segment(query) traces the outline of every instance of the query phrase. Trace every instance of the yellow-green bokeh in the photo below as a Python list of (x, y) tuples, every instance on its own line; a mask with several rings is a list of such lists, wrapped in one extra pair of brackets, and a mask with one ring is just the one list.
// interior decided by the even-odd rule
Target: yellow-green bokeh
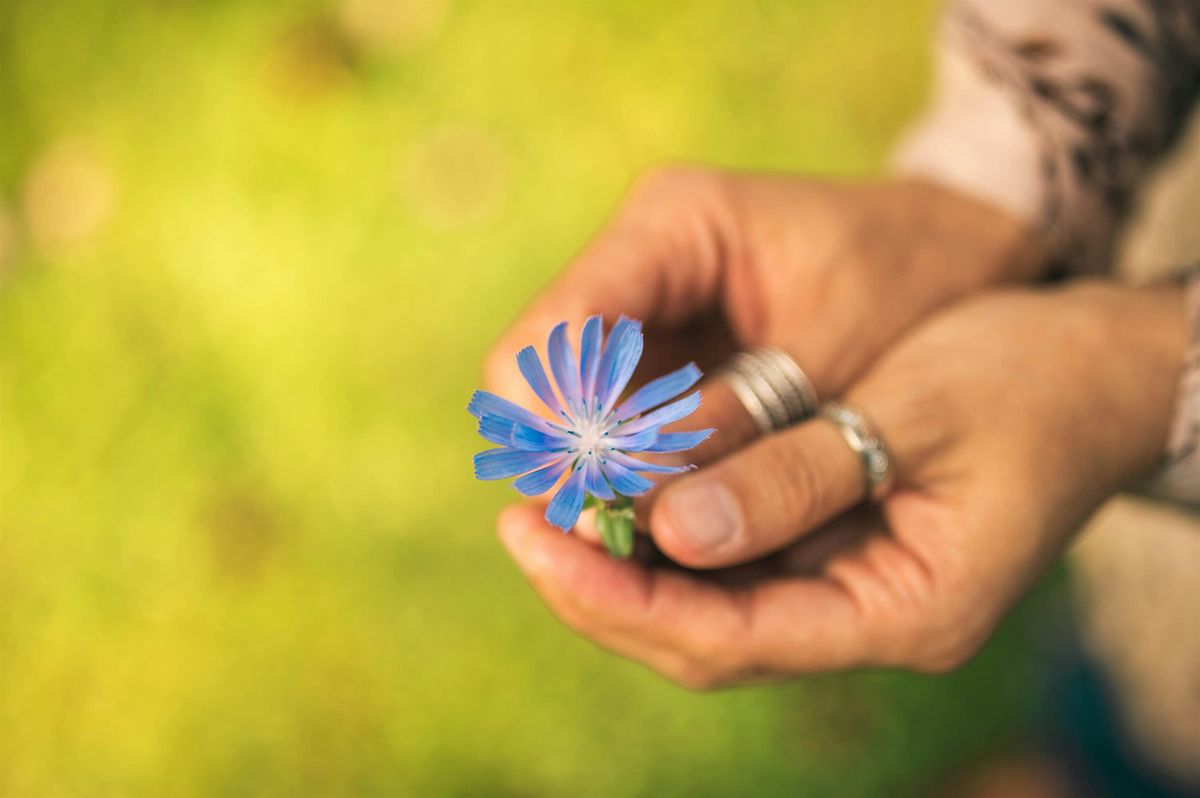
[(0, 313), (3, 526), (0, 571), (0, 793), (13, 796), (346, 796), (895, 795), (918, 789), (1001, 736), (1024, 712), (1020, 636), (1011, 632), (966, 671), (940, 680), (885, 674), (833, 677), (706, 696), (688, 693), (569, 634), (536, 601), (495, 541), (491, 518), (512, 491), (471, 480), (470, 454), (482, 446), (464, 409), (486, 344), (598, 226), (638, 171), (661, 160), (696, 160), (743, 168), (866, 174), (881, 169), (890, 142), (925, 92), (932, 5), (927, 0), (834, 2), (289, 2), (7, 0), (0, 8)]

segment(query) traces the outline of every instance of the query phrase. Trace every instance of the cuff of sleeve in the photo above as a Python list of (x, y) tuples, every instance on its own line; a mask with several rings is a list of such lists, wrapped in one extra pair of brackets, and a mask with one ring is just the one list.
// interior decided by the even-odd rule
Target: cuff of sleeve
[(1155, 495), (1200, 506), (1200, 263), (1184, 275), (1185, 297), (1190, 335), (1190, 341), (1166, 453), (1166, 465), (1148, 486)]

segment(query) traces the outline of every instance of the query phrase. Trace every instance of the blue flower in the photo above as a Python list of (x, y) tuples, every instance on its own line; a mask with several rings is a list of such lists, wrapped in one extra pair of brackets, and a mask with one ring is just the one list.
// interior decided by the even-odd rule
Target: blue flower
[(567, 338), (567, 322), (555, 326), (548, 339), (548, 359), (558, 390), (556, 394), (533, 345), (525, 348), (516, 355), (520, 372), (557, 421), (553, 422), (496, 395), (476, 390), (467, 409), (479, 421), (478, 434), (501, 447), (476, 454), (474, 461), (476, 478), (489, 480), (517, 477), (513, 487), (528, 497), (548, 492), (569, 472), (545, 512), (546, 521), (566, 531), (572, 528), (580, 515), (587, 493), (602, 501), (644, 494), (653, 483), (639, 473), (677, 473), (691, 468), (657, 465), (631, 457), (631, 452), (683, 452), (703, 442), (714, 430), (691, 432), (661, 432), (663, 426), (689, 416), (700, 405), (700, 391), (676, 399), (700, 380), (701, 372), (694, 363), (647, 383), (617, 405), (644, 350), (641, 323), (621, 316), (604, 342), (602, 317), (592, 315), (583, 325), (579, 363)]

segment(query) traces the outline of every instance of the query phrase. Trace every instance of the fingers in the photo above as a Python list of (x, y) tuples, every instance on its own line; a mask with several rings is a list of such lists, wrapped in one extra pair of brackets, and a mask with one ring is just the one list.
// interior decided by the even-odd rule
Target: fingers
[(650, 529), (659, 548), (674, 561), (694, 568), (716, 568), (744, 562), (777, 550), (858, 503), (865, 494), (862, 464), (833, 424), (819, 419), (773, 434), (663, 488), (650, 512)]
[(689, 663), (700, 658), (699, 652), (719, 649), (722, 640), (737, 643), (740, 620), (733, 604), (719, 589), (688, 580), (680, 575), (645, 568), (633, 562), (613, 559), (601, 549), (546, 525), (535, 508), (522, 504), (505, 510), (499, 520), (500, 538), (548, 607), (574, 630), (614, 652), (640, 661), (679, 681), (690, 682)]
[(727, 228), (719, 199), (721, 176), (702, 170), (675, 169), (656, 172), (640, 181), (614, 220), (536, 300), (490, 351), (485, 364), (485, 379), (490, 389), (513, 399), (526, 399), (529, 390), (512, 367), (512, 358), (524, 345), (540, 345), (552, 326), (566, 320), (577, 334), (585, 317), (601, 313), (610, 325), (621, 313), (655, 326), (675, 328), (712, 307), (720, 282), (722, 246), (718, 244)]
[(572, 628), (607, 648), (643, 662), (685, 685), (703, 687), (790, 673), (813, 672), (859, 664), (864, 656), (868, 627), (847, 594), (829, 581), (801, 579), (762, 583), (746, 589), (728, 589), (681, 572), (649, 569), (631, 562), (614, 560), (597, 548), (544, 524), (536, 507), (521, 504), (502, 513), (498, 529), (506, 547), (548, 606)]
[[(652, 536), (661, 551), (675, 562), (694, 568), (719, 568), (742, 563), (781, 549), (859, 503), (866, 496), (864, 465), (833, 423), (819, 417), (743, 446), (748, 414), (720, 381), (710, 393), (717, 397), (716, 417), (704, 421), (720, 430), (727, 423), (736, 431), (729, 437), (712, 436), (716, 440), (695, 462), (708, 464), (700, 471), (684, 475), (656, 491), (646, 514)], [(920, 394), (871, 373), (849, 391), (848, 400), (862, 411), (874, 431), (885, 442), (894, 474), (928, 477), (928, 467), (946, 447), (949, 424), (942, 402), (919, 399)]]
[[(715, 430), (706, 442), (696, 449), (673, 456), (669, 464), (676, 465), (691, 464), (701, 466), (711, 463), (740, 448), (761, 435), (756, 422), (731, 385), (730, 379), (742, 379), (732, 375), (726, 377), (719, 372), (707, 379), (700, 385), (704, 401), (699, 409), (687, 419), (687, 425)], [(643, 503), (648, 507), (652, 500)], [(790, 396), (788, 402), (794, 401)]]

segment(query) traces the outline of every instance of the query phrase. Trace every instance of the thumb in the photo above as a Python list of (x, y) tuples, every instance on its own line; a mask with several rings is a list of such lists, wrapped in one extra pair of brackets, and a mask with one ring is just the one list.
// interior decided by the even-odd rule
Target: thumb
[(819, 418), (767, 437), (665, 487), (651, 511), (650, 528), (657, 545), (670, 559), (692, 568), (717, 568), (745, 562), (779, 549), (858, 503), (866, 495), (862, 462), (833, 424)]

